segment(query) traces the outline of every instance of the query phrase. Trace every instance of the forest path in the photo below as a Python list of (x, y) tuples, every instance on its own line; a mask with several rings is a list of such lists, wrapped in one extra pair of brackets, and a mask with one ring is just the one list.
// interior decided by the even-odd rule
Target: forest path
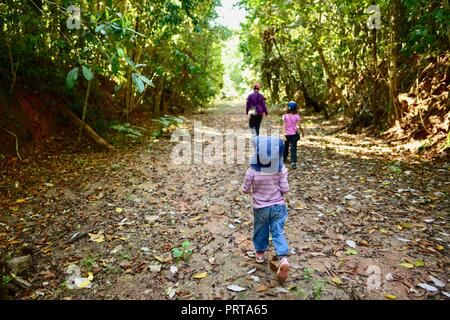
[[(232, 299), (390, 299), (424, 299), (431, 295), (446, 299), (445, 293), (450, 291), (448, 268), (449, 233), (449, 166), (421, 162), (418, 158), (399, 154), (382, 141), (361, 135), (326, 135), (336, 129), (331, 124), (306, 116), (304, 125), (307, 137), (299, 142), (299, 168), (289, 172), (290, 191), (286, 198), (289, 210), (286, 231), (288, 242), (292, 251), (290, 277), (285, 284), (278, 283), (269, 263), (257, 266), (252, 257), (252, 220), (251, 197), (239, 192), (247, 165), (174, 165), (169, 158), (174, 144), (162, 139), (142, 148), (114, 154), (74, 154), (54, 155), (2, 174), (8, 178), (2, 183), (0, 207), (6, 213), (0, 217), (0, 250), (12, 257), (26, 245), (31, 249), (35, 263), (33, 271), (25, 278), (33, 285), (19, 296), (28, 299)], [(202, 122), (203, 127), (219, 129), (248, 129), (242, 105), (219, 104), (217, 108), (189, 119)], [(92, 287), (72, 291), (63, 285), (67, 278), (66, 269), (71, 263), (81, 268), (81, 275), (93, 274)], [(184, 241), (189, 241), (193, 254), (187, 263), (174, 261), (170, 250), (181, 247)], [(90, 230), (91, 234), (70, 244), (65, 243), (75, 232)], [(437, 288), (438, 292), (428, 292), (417, 285), (426, 283)], [(247, 290), (237, 293), (226, 289), (230, 285), (237, 285)], [(276, 125), (275, 116), (263, 121), (263, 126)], [(369, 291), (368, 283), (379, 288)], [(13, 188), (16, 180), (21, 187)], [(274, 254), (272, 245), (268, 257)]]

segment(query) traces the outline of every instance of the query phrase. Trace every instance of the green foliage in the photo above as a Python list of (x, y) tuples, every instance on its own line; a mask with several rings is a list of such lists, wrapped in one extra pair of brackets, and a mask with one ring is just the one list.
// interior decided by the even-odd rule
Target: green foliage
[(325, 284), (324, 282), (320, 280), (317, 280), (314, 282), (313, 297), (316, 300), (320, 300), (324, 289), (325, 288)]
[(392, 164), (388, 166), (389, 168), (392, 172), (397, 174), (402, 173), (402, 169), (398, 166), (394, 164)]
[(2, 284), (5, 285), (9, 284), (12, 280), (12, 277), (9, 275), (3, 275), (2, 278)]
[(190, 249), (191, 243), (188, 241), (184, 241), (186, 242), (183, 242), (181, 247), (175, 248), (172, 249), (172, 255), (174, 259), (178, 262), (182, 260), (183, 261), (188, 262), (193, 253), (192, 249)]
[(168, 127), (172, 125), (174, 125), (178, 126), (184, 123), (185, 122), (185, 118), (182, 116), (177, 116), (165, 115), (155, 119), (152, 120), (162, 125), (163, 128)]
[(95, 258), (89, 257), (91, 258), (86, 258), (81, 260), (80, 263), (81, 266), (86, 268), (88, 271), (92, 271), (93, 269), (97, 264)]
[[(77, 84), (81, 80), (92, 82), (90, 96), (103, 95), (111, 95), (116, 102), (119, 110), (110, 110), (123, 112), (128, 122), (128, 114), (137, 108), (149, 109), (150, 113), (159, 114), (169, 113), (169, 108), (190, 109), (208, 105), (220, 91), (222, 87), (223, 66), (221, 60), (222, 41), (227, 38), (227, 30), (211, 22), (217, 17), (215, 10), (220, 3), (216, 0), (177, 0), (165, 1), (159, 0), (142, 2), (133, 0), (124, 2), (110, 1), (98, 2), (83, 0), (73, 3), (65, 0), (29, 2), (8, 0), (0, 5), (0, 80), (9, 85), (13, 79), (12, 69), (17, 71), (17, 86), (24, 86), (60, 96), (82, 105), (85, 99), (85, 92), (77, 94)], [(81, 8), (81, 20), (80, 29), (69, 29), (66, 25), (67, 16), (66, 9), (71, 3)], [(115, 88), (113, 92), (108, 91), (110, 87)]]
[[(368, 119), (364, 125), (374, 124), (376, 129), (391, 120), (396, 108), (388, 107), (391, 100), (389, 90), (389, 66), (395, 53), (398, 62), (397, 69), (410, 72), (413, 62), (404, 57), (424, 58), (430, 55), (440, 55), (450, 50), (449, 44), (450, 16), (448, 1), (431, 0), (379, 1), (374, 2), (367, 0), (359, 1), (341, 0), (321, 1), (243, 0), (239, 3), (249, 11), (247, 22), (240, 34), (240, 47), (244, 60), (244, 67), (256, 71), (252, 79), (245, 79), (248, 86), (254, 81), (260, 81), (269, 103), (276, 104), (286, 98), (307, 103), (305, 92), (314, 100), (328, 106), (330, 113), (340, 112), (357, 119), (359, 114), (366, 114)], [(375, 32), (367, 27), (367, 22), (371, 15), (366, 10), (374, 3), (379, 7), (381, 14), (381, 27)], [(403, 90), (411, 85), (409, 77), (398, 77), (398, 89)], [(400, 55), (392, 51), (393, 34), (398, 35)], [(394, 12), (398, 12), (398, 27), (394, 34), (393, 20)], [(345, 99), (340, 98), (336, 91), (341, 91)], [(332, 85), (330, 75), (334, 78), (335, 86)], [(385, 79), (380, 82), (379, 77)]]
[(406, 16), (406, 21), (411, 27), (406, 34), (406, 46), (403, 47), (403, 53), (409, 56), (418, 53), (432, 53), (439, 52), (441, 48), (447, 46), (448, 49), (450, 10), (448, 5), (446, 6), (443, 1), (429, 0), (405, 0), (404, 5)]
[(84, 165), (88, 164), (88, 160), (84, 159), (83, 159), (79, 158), (81, 159), (76, 159), (74, 160), (75, 164), (77, 164), (79, 166), (86, 166)]
[(120, 165), (122, 164), (114, 163), (111, 165), (111, 168), (115, 171), (121, 169), (122, 166)]
[(143, 93), (145, 88), (145, 84), (152, 86), (153, 86), (153, 82), (144, 76), (138, 73), (132, 73), (132, 78), (135, 85), (139, 93)]
[(133, 126), (129, 123), (124, 123), (126, 124), (119, 124), (111, 125), (110, 128), (116, 131), (123, 133), (127, 136), (131, 137), (132, 138), (140, 138), (142, 135), (141, 129), (137, 128), (138, 127)]
[(83, 64), (82, 69), (83, 75), (86, 80), (89, 81), (93, 80), (94, 77), (92, 72), (91, 69), (84, 65)]
[(78, 76), (79, 68), (77, 67), (73, 69), (67, 74), (66, 83), (67, 87), (69, 90), (73, 89), (75, 85), (78, 78)]
[(130, 261), (132, 258), (132, 256), (130, 252), (123, 252), (120, 257), (121, 260), (124, 261)]
[(312, 278), (313, 272), (314, 274), (314, 269), (308, 268), (304, 268), (303, 271), (303, 278), (306, 280), (311, 280)]
[[(447, 150), (449, 147), (450, 149), (450, 130), (447, 134), (447, 138), (446, 139), (443, 143), (440, 148), (441, 148), (442, 151)], [(1, 158), (1, 153), (0, 155), (0, 160)]]

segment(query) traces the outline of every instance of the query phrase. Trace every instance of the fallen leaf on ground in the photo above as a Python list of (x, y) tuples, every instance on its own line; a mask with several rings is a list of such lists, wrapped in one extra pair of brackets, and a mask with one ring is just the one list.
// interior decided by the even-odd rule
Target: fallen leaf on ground
[(354, 255), (358, 254), (357, 250), (349, 248), (348, 248), (345, 253), (348, 255)]
[(258, 292), (263, 292), (267, 290), (268, 289), (267, 286), (266, 286), (262, 284), (258, 286), (256, 290)]
[(303, 201), (297, 201), (295, 208), (295, 209), (300, 210), (304, 209), (306, 207)]
[(418, 286), (424, 289), (429, 292), (436, 292), (439, 290), (436, 287), (429, 285), (425, 283), (419, 283)]
[(349, 247), (354, 249), (355, 247), (356, 249), (356, 244), (355, 242), (351, 240), (347, 240), (346, 243)]
[(424, 261), (420, 260), (416, 260), (414, 263), (415, 267), (421, 267), (425, 266), (425, 265)]
[(154, 256), (155, 259), (163, 263), (171, 261), (173, 259), (170, 257), (166, 257), (166, 258), (159, 256)]
[(401, 263), (400, 262), (400, 266), (401, 266), (408, 269), (412, 269), (414, 268), (414, 264), (409, 263), (405, 262)]
[(189, 222), (195, 222), (201, 219), (203, 217), (201, 215), (190, 219), (189, 218)]
[(343, 283), (341, 279), (338, 277), (335, 277), (331, 278), (331, 281), (336, 284), (339, 285)]
[(159, 265), (150, 265), (149, 267), (150, 271), (156, 273), (161, 271), (161, 265), (157, 264)]
[(149, 216), (145, 216), (145, 220), (149, 222), (154, 222), (159, 219), (158, 215), (151, 215)]
[(286, 288), (290, 291), (294, 290), (298, 287), (295, 285), (290, 285)]
[(246, 273), (248, 274), (254, 274), (252, 273), (256, 272), (256, 268), (253, 268)]
[(351, 194), (349, 194), (345, 196), (344, 199), (347, 200), (352, 201), (350, 200), (354, 200), (357, 198)]
[(369, 245), (367, 241), (363, 240), (361, 240), (358, 244), (361, 246), (367, 247)]
[(201, 273), (197, 273), (193, 275), (193, 278), (196, 279), (201, 279), (205, 278), (208, 274), (207, 272), (199, 272)]
[(445, 287), (444, 281), (443, 283), (441, 280), (440, 280), (430, 275), (430, 277), (429, 275), (431, 281), (433, 282), (436, 287), (440, 287), (441, 288)]
[(276, 290), (277, 292), (282, 293), (287, 293), (290, 291), (286, 289), (281, 287), (277, 287)]
[(226, 287), (228, 288), (227, 289), (234, 292), (241, 292), (247, 290), (246, 288), (241, 287), (237, 285), (230, 285)]
[(166, 293), (171, 300), (176, 294), (176, 289), (175, 289), (171, 287), (170, 287), (166, 289)]
[(95, 234), (93, 233), (88, 233), (89, 237), (90, 237), (90, 241), (91, 241), (99, 243), (104, 242), (104, 234), (102, 233)]

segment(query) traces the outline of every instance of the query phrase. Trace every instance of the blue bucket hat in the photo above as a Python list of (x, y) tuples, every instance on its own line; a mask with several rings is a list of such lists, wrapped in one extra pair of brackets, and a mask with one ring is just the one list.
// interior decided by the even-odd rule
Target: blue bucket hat
[(274, 174), (282, 170), (284, 165), (282, 159), (283, 159), (284, 145), (283, 141), (279, 137), (275, 136), (258, 136), (253, 139), (253, 143), (256, 149), (255, 153), (252, 157), (250, 161), (250, 165), (255, 171)]

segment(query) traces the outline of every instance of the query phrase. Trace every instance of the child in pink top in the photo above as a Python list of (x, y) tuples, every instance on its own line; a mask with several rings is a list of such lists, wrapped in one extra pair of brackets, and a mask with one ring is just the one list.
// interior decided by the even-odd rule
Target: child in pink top
[(293, 101), (288, 103), (288, 109), (287, 113), (283, 116), (284, 128), (285, 138), (286, 136), (283, 159), (286, 164), (289, 152), (289, 145), (291, 148), (291, 168), (293, 169), (297, 168), (297, 142), (300, 138), (299, 129), (304, 137), (304, 130), (300, 127), (301, 117), (297, 113), (297, 103)]
[(278, 137), (257, 136), (254, 141), (256, 148), (256, 153), (251, 160), (251, 165), (246, 174), (242, 189), (243, 193), (253, 193), (254, 229), (253, 241), (256, 252), (256, 263), (264, 263), (264, 252), (268, 249), (269, 243), (269, 233), (272, 232), (272, 240), (279, 262), (277, 274), (277, 278), (281, 281), (286, 280), (288, 276), (289, 264), (287, 257), (289, 251), (287, 242), (284, 233), (284, 227), (285, 221), (288, 215), (288, 211), (284, 199), (284, 194), (289, 191), (288, 177), (288, 171), (283, 164), (282, 160), (284, 145), (282, 140)]

